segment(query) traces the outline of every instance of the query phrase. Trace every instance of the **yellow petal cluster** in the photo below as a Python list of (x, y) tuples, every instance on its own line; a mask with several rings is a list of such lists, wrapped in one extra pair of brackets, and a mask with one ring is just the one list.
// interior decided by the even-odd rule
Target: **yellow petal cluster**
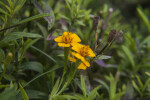
[(73, 44), (75, 44), (82, 41), (80, 39), (74, 32), (73, 34), (70, 32), (64, 32), (63, 35), (58, 37), (54, 39), (56, 43), (57, 42), (58, 42), (58, 46), (61, 47), (69, 47)]
[(89, 61), (88, 61), (84, 58), (89, 57), (95, 57), (95, 55), (89, 46), (84, 45), (80, 44), (75, 44), (77, 45), (73, 45), (72, 50), (76, 51), (75, 52), (71, 52), (71, 55), (75, 58), (69, 57), (69, 59), (70, 61), (75, 62), (76, 62), (76, 59), (80, 59), (82, 62), (78, 67), (78, 69), (83, 69), (84, 70), (88, 68), (86, 67), (90, 67), (90, 65)]
[(72, 50), (74, 50), (74, 52), (70, 52), (72, 56), (73, 57), (69, 56), (69, 60), (73, 62), (76, 62), (76, 59), (80, 59), (82, 61), (80, 65), (79, 64), (78, 69), (82, 69), (84, 70), (88, 68), (86, 67), (90, 67), (90, 64), (88, 60), (86, 60), (86, 57), (95, 57), (95, 55), (90, 47), (86, 45), (79, 44), (78, 42), (81, 42), (80, 38), (74, 33), (73, 34), (70, 32), (64, 32), (63, 35), (58, 37), (54, 39), (56, 43), (57, 42), (58, 42), (58, 46), (61, 47), (70, 47), (72, 44)]

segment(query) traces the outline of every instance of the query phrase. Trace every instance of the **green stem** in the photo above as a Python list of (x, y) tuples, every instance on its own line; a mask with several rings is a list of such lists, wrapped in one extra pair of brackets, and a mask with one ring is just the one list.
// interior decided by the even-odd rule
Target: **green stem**
[(61, 94), (64, 90), (70, 83), (74, 77), (76, 73), (77, 69), (77, 68), (81, 62), (80, 60), (75, 63), (75, 66), (72, 73), (71, 71), (70, 74), (68, 76), (67, 80), (62, 88), (57, 94), (57, 95)]
[(64, 70), (62, 78), (63, 78), (67, 71), (67, 62), (69, 54), (70, 47), (65, 47), (64, 50), (64, 57), (65, 61)]
[(65, 59), (64, 65), (64, 69), (63, 74), (58, 87), (57, 90), (58, 91), (62, 84), (64, 80), (65, 75), (67, 71), (67, 62), (69, 54), (70, 47), (65, 47), (64, 50), (64, 61)]
[(1, 83), (1, 79), (2, 79), (5, 72), (6, 72), (6, 67), (4, 63), (2, 67), (4, 68), (4, 69), (0, 77), (0, 81)]
[(0, 83), (2, 79), (4, 74), (5, 74), (6, 70), (6, 66), (8, 66), (11, 62), (13, 55), (11, 52), (9, 53), (8, 54), (5, 61), (3, 65), (3, 69), (4, 68), (2, 73), (0, 77)]

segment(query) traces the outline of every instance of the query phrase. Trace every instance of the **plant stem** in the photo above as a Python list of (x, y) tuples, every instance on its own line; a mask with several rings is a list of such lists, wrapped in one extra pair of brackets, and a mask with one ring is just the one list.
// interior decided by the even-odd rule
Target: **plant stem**
[(2, 66), (4, 69), (0, 77), (0, 81), (1, 83), (1, 78), (2, 80), (4, 73), (5, 75), (6, 70), (6, 67), (4, 63)]
[(67, 62), (69, 54), (70, 47), (65, 47), (64, 50), (64, 56), (65, 62), (63, 75), (62, 77), (64, 77), (65, 73), (66, 75), (67, 69)]
[(75, 65), (74, 69), (71, 69), (74, 71), (69, 73), (71, 74), (69, 74), (67, 80), (62, 88), (57, 94), (57, 95), (61, 94), (64, 90), (70, 83), (74, 77), (76, 73), (77, 69), (77, 68), (81, 62), (80, 60), (76, 62)]
[(16, 27), (21, 25), (22, 24), (17, 24), (12, 26), (11, 26), (0, 30), (0, 32), (5, 31), (12, 28)]

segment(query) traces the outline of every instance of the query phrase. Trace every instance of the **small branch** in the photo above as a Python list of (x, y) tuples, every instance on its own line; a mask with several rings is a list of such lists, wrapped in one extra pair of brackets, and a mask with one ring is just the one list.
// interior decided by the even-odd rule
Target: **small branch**
[(109, 20), (110, 20), (110, 17), (113, 11), (113, 9), (111, 8), (109, 8), (109, 11), (106, 19), (104, 23), (102, 24), (100, 34), (99, 32), (99, 37), (97, 38), (102, 39), (103, 35), (104, 35), (104, 31), (107, 29)]
[(100, 52), (99, 52), (95, 55), (97, 56), (103, 53), (103, 52), (107, 47), (109, 44), (108, 42), (107, 42)]
[(5, 31), (7, 30), (18, 26), (22, 24), (17, 24), (3, 29), (1, 30), (0, 31), (0, 32)]
[(116, 38), (117, 33), (115, 29), (111, 29), (113, 30), (110, 30), (107, 40), (107, 43), (106, 44), (99, 53), (96, 54), (98, 55), (100, 54), (103, 53), (104, 50), (113, 42)]

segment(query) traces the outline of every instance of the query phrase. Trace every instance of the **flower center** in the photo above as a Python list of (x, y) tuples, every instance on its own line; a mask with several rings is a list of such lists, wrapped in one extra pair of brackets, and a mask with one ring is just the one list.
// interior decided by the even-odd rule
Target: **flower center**
[(71, 43), (72, 41), (72, 39), (69, 34), (64, 36), (63, 37), (62, 39), (64, 43)]
[(83, 46), (80, 51), (80, 55), (84, 57), (88, 56), (89, 55), (88, 52), (89, 46)]

